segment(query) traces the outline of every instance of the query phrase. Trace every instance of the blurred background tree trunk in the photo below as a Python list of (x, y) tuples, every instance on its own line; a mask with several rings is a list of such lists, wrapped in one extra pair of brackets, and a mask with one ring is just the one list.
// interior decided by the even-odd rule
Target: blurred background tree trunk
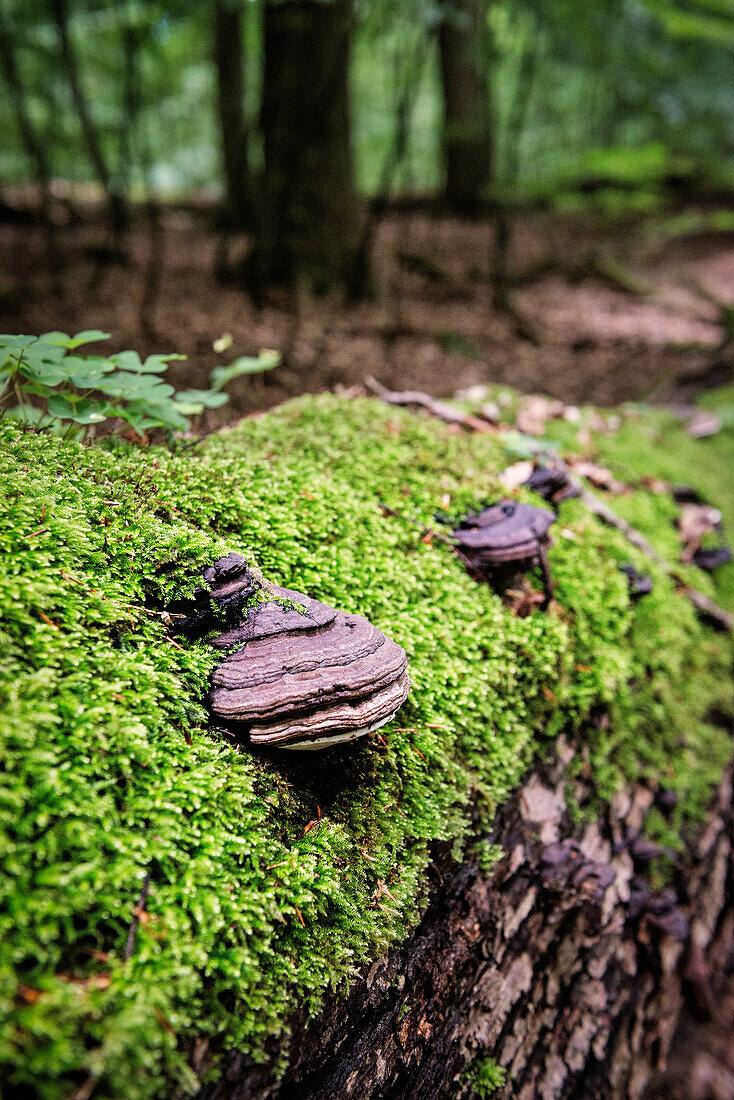
[(269, 285), (282, 284), (301, 294), (342, 292), (350, 286), (360, 244), (362, 216), (354, 179), (348, 85), (352, 35), (354, 27), (353, 0), (285, 0), (264, 5), (264, 66), (261, 117), (265, 161), (254, 246), (248, 262), (249, 283), (257, 296)]
[(222, 162), (226, 194), (228, 218), (233, 226), (240, 228), (249, 226), (252, 216), (251, 183), (248, 156), (248, 137), (245, 113), (245, 83), (242, 0), (215, 0), (213, 16), (213, 55), (217, 79), (217, 100), (218, 118), (221, 135)]
[(70, 15), (66, 0), (50, 0), (50, 11), (57, 31), (65, 73), (79, 120), (87, 154), (106, 197), (111, 225), (117, 248), (121, 249), (121, 237), (129, 224), (127, 206), (120, 181), (115, 179), (109, 167), (97, 129), (93, 121), (87, 98), (83, 89), (79, 65), (70, 27)]
[(38, 187), (41, 216), (46, 230), (48, 260), (55, 288), (58, 289), (62, 260), (52, 213), (51, 169), (46, 147), (33, 122), (29, 108), (27, 95), (16, 64), (15, 47), (10, 25), (0, 5), (0, 63), (3, 77), (12, 105), (17, 128)]
[(457, 213), (476, 214), (486, 201), (486, 190), (489, 182), (491, 158), (491, 141), (487, 83), (486, 18), (486, 0), (452, 0), (439, 27), (439, 54), (444, 107), (442, 142), (446, 173), (444, 199)]

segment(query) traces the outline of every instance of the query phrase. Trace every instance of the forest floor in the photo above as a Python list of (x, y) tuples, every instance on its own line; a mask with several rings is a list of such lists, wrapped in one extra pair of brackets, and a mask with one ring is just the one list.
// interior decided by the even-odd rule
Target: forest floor
[[(112, 334), (109, 352), (133, 347), (142, 353), (176, 351), (188, 354), (187, 362), (172, 365), (168, 379), (179, 387), (204, 387), (213, 366), (267, 346), (283, 352), (283, 365), (266, 375), (239, 380), (232, 389), (232, 402), (214, 414), (209, 426), (279, 403), (295, 394), (358, 384), (370, 373), (393, 388), (418, 388), (442, 397), (477, 383), (505, 383), (527, 392), (543, 392), (568, 402), (605, 405), (648, 397), (662, 382), (705, 364), (722, 341), (720, 302), (734, 303), (734, 234), (708, 232), (672, 237), (631, 221), (604, 229), (577, 218), (537, 214), (516, 222), (509, 269), (525, 273), (512, 297), (522, 322), (493, 307), (491, 282), (493, 235), (491, 225), (407, 212), (389, 213), (379, 228), (374, 250), (375, 299), (354, 306), (326, 300), (302, 304), (297, 311), (277, 292), (258, 308), (236, 283), (214, 277), (221, 240), (213, 229), (210, 209), (168, 209), (162, 217), (162, 235), (152, 249), (144, 218), (126, 235), (127, 262), (104, 262), (108, 239), (98, 211), (89, 208), (57, 229), (65, 267), (57, 291), (52, 286), (43, 231), (25, 216), (0, 222), (0, 252), (6, 258), (0, 278), (0, 330), (12, 332), (100, 328)], [(226, 242), (230, 264), (246, 253), (245, 236)], [(233, 338), (227, 351), (217, 355), (211, 345), (226, 332)]]
[[(21, 210), (17, 219), (0, 220), (0, 330), (10, 332), (76, 331), (96, 327), (112, 333), (109, 351), (134, 348), (141, 352), (186, 352), (187, 362), (171, 364), (170, 379), (180, 387), (205, 386), (212, 367), (269, 346), (283, 352), (283, 364), (272, 372), (236, 382), (230, 404), (210, 415), (209, 427), (276, 404), (296, 394), (361, 384), (367, 374), (396, 389), (421, 389), (442, 397), (479, 383), (499, 383), (577, 403), (608, 405), (647, 397), (669, 380), (715, 361), (723, 336), (721, 303), (734, 304), (734, 234), (704, 233), (675, 237), (649, 233), (649, 227), (631, 224), (604, 229), (569, 217), (531, 216), (515, 225), (511, 270), (537, 269), (535, 278), (520, 280), (512, 301), (522, 321), (493, 307), (491, 281), (493, 233), (491, 226), (416, 213), (391, 213), (379, 228), (374, 253), (376, 298), (355, 306), (320, 300), (294, 310), (276, 293), (260, 308), (234, 283), (217, 281), (215, 269), (221, 243), (208, 210), (172, 209), (165, 212), (152, 266), (150, 237), (143, 220), (126, 235), (127, 262), (105, 262), (106, 229), (95, 209), (57, 228), (65, 266), (57, 289), (51, 283), (44, 232)], [(682, 1024), (676, 1058), (649, 1095), (734, 1100), (731, 1026), (699, 1022), (692, 1014)], [(248, 241), (244, 236), (227, 242), (230, 262), (244, 254)], [(218, 355), (212, 345), (227, 332), (232, 344)], [(731, 1010), (734, 986), (730, 980), (720, 1004)]]

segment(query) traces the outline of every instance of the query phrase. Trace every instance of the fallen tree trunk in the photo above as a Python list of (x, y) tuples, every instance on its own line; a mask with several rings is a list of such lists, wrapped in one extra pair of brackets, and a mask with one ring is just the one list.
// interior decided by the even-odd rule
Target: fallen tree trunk
[[(499, 813), (490, 843), (500, 845), (504, 855), (488, 875), (473, 862), (456, 865), (445, 845), (435, 852), (432, 893), (420, 923), (403, 945), (366, 970), (346, 998), (333, 997), (316, 1019), (295, 1018), (288, 1052), (273, 1045), (269, 1064), (257, 1065), (235, 1053), (229, 1054), (218, 1082), (207, 1090), (208, 1100), (291, 1100), (342, 1100), (384, 1097), (419, 1100), (490, 1095), (474, 1085), (481, 1065), (504, 1068), (507, 1083), (491, 1095), (505, 1099), (641, 1098), (650, 1079), (663, 1070), (687, 992), (693, 991), (699, 1004), (712, 1000), (706, 958), (718, 934), (730, 936), (732, 860), (732, 777), (729, 769), (718, 788), (705, 826), (677, 860), (667, 887), (654, 889), (649, 866), (659, 852), (642, 834), (643, 819), (654, 800), (665, 811), (665, 793), (639, 785), (622, 790), (599, 818), (577, 829), (567, 809), (564, 770), (574, 752), (562, 745), (553, 764), (537, 767)], [(290, 1061), (280, 1081), (272, 1067), (284, 1053)], [(571, 793), (583, 804), (590, 792), (578, 781)]]

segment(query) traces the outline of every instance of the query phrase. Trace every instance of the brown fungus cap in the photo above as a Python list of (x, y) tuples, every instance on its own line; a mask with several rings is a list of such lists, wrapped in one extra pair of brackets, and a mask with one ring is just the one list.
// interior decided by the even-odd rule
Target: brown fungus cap
[(260, 638), (298, 633), (325, 626), (332, 622), (338, 613), (334, 609), (300, 593), (287, 589), (273, 586), (269, 589), (274, 597), (250, 608), (235, 628), (216, 637), (211, 644), (218, 648), (226, 648)]
[(458, 546), (478, 556), (486, 564), (520, 561), (535, 556), (541, 543), (547, 539), (550, 526), (555, 522), (556, 516), (547, 509), (510, 501), (502, 501), (467, 519), (454, 533)]
[(537, 493), (550, 503), (556, 505), (564, 501), (580, 496), (580, 487), (573, 482), (568, 467), (563, 463), (558, 462), (536, 466), (528, 478), (523, 482), (524, 486)]
[(280, 744), (297, 740), (301, 742), (331, 735), (330, 741), (350, 740), (362, 733), (376, 729), (391, 719), (407, 697), (411, 685), (407, 669), (401, 676), (386, 687), (358, 700), (326, 706), (311, 712), (268, 723), (252, 725), (250, 737), (253, 744)]
[[(320, 747), (357, 737), (389, 721), (407, 697), (410, 685), (405, 651), (361, 616), (336, 611), (302, 594), (285, 589), (273, 589), (275, 598), (250, 607), (241, 623), (212, 642), (217, 648), (239, 645), (214, 672), (210, 705), (215, 716), (228, 722), (248, 727), (252, 744), (305, 748)], [(290, 600), (296, 607), (282, 605), (280, 599)]]

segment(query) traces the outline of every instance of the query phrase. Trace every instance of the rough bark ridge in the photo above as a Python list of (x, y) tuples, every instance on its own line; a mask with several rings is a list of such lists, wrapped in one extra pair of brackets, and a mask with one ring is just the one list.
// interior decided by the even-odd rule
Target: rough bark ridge
[(344, 1100), (370, 1098), (425, 1100), (471, 1096), (471, 1063), (490, 1056), (508, 1070), (508, 1085), (493, 1095), (505, 1100), (539, 1100), (641, 1097), (650, 1078), (664, 1067), (687, 988), (695, 988), (699, 1001), (708, 995), (707, 951), (731, 923), (724, 915), (732, 895), (732, 782), (729, 770), (717, 791), (706, 826), (678, 861), (672, 886), (654, 892), (646, 871), (656, 851), (640, 834), (644, 816), (656, 795), (642, 785), (622, 791), (599, 820), (575, 830), (565, 806), (564, 765), (574, 753), (562, 744), (555, 763), (536, 769), (500, 813), (492, 839), (506, 853), (490, 875), (482, 875), (475, 864), (456, 865), (446, 850), (438, 851), (432, 867), (436, 883), (422, 921), (401, 948), (372, 965), (345, 1000), (334, 997), (315, 1021), (295, 1020), (288, 1071), (277, 1084), (268, 1066), (257, 1066), (233, 1052), (218, 1083), (207, 1092), (209, 1099)]

